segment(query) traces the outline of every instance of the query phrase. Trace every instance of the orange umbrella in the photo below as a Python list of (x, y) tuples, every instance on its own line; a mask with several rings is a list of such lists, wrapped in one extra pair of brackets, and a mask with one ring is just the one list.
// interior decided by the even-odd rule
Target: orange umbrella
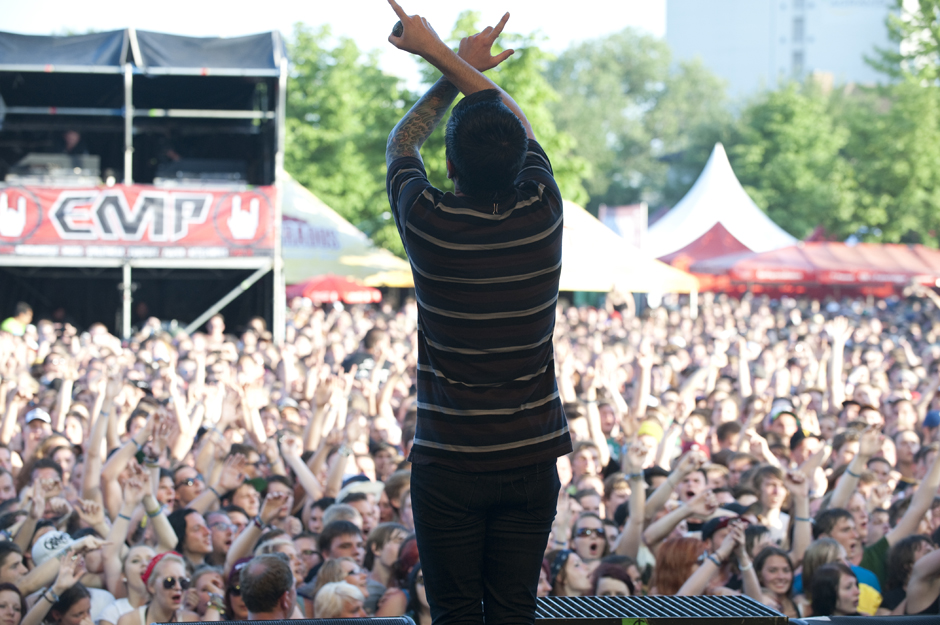
[(301, 283), (288, 286), (286, 290), (286, 298), (303, 297), (310, 299), (313, 303), (318, 304), (341, 301), (347, 304), (360, 304), (377, 303), (382, 300), (382, 292), (373, 287), (366, 286), (344, 277), (333, 275), (324, 275), (312, 278)]

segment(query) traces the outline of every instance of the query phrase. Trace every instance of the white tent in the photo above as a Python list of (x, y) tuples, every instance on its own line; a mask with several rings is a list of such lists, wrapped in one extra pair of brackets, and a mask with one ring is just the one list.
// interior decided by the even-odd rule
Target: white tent
[(690, 255), (705, 258), (741, 251), (765, 252), (794, 244), (796, 240), (773, 222), (750, 198), (734, 174), (722, 144), (717, 143), (704, 169), (691, 189), (670, 211), (648, 228), (645, 250), (654, 257), (669, 261), (666, 257), (687, 248)]
[(609, 292), (615, 289), (621, 292), (691, 293), (698, 291), (698, 281), (694, 276), (654, 259), (615, 233), (583, 208), (569, 201), (564, 201), (564, 226), (560, 291), (586, 291)]
[(285, 174), (283, 205), (282, 237), (285, 279), (286, 284), (296, 284), (314, 276), (332, 274), (353, 278), (374, 286), (410, 286), (411, 274), (408, 262), (381, 248), (376, 247), (370, 239), (294, 179)]

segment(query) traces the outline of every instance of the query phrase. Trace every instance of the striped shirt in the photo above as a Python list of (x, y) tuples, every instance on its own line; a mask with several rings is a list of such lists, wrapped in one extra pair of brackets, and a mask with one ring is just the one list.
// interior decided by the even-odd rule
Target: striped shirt
[(567, 424), (556, 385), (552, 342), (561, 263), (563, 203), (546, 154), (534, 140), (530, 140), (526, 160), (515, 184), (515, 194), (502, 197), (495, 205), (440, 191), (429, 183), (421, 160), (411, 157), (398, 158), (390, 165), (387, 180), (388, 198), (413, 272), (418, 312), (417, 428), (410, 460), (418, 464), (438, 464), (465, 471), (498, 471), (551, 460), (572, 450)]

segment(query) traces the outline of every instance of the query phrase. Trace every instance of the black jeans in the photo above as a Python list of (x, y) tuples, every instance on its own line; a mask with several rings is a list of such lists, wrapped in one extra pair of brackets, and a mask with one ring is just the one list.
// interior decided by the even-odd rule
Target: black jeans
[(555, 463), (551, 461), (507, 471), (478, 473), (467, 473), (431, 465), (412, 465), (411, 494), (418, 546), (426, 590), (434, 625), (479, 625), (485, 622), (490, 625), (533, 624), (540, 567), (555, 514), (560, 484)]

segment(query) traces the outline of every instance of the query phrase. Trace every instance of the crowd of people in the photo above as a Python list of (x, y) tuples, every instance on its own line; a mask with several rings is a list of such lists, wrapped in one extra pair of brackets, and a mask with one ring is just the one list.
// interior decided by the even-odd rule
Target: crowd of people
[[(154, 318), (123, 342), (100, 324), (81, 329), (32, 317), (30, 306), (20, 303), (0, 331), (0, 625), (146, 625), (153, 622), (410, 615), (418, 625), (431, 624), (411, 506), (408, 456), (415, 432), (417, 306), (317, 307), (299, 298), (291, 303), (284, 345), (278, 346), (260, 317), (229, 334), (222, 316), (212, 317), (204, 332), (172, 335)], [(678, 298), (636, 315), (633, 307), (557, 307), (554, 367), (575, 450), (556, 461), (562, 485), (539, 584), (539, 596), (745, 594), (792, 617), (849, 614), (940, 614), (940, 392), (940, 296), (923, 288), (891, 300), (808, 301), (705, 297), (696, 318)]]

